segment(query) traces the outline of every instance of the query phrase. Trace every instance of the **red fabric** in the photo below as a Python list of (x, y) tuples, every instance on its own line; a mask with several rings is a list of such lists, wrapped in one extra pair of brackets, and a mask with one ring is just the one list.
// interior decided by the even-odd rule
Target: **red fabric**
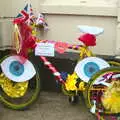
[[(19, 55), (24, 57), (27, 58), (28, 58), (28, 49), (31, 49), (29, 48), (34, 49), (36, 45), (36, 43), (35, 45), (36, 37), (33, 37), (31, 33), (32, 31), (31, 27), (29, 26), (25, 23), (21, 23), (20, 25), (19, 23), (20, 32), (22, 39), (21, 46), (22, 44), (21, 49)], [(26, 59), (21, 60), (22, 62), (23, 63), (24, 63)]]
[(84, 34), (77, 39), (81, 41), (87, 46), (95, 46), (96, 44), (96, 36), (92, 34), (91, 34), (88, 33)]
[(68, 44), (63, 42), (56, 42), (55, 45), (55, 49), (58, 53), (63, 54), (66, 50), (68, 48)]

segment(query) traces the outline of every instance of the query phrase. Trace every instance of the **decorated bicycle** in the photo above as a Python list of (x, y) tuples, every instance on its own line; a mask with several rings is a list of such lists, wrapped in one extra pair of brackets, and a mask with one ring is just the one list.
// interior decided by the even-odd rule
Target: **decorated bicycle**
[[(39, 14), (38, 18), (34, 16), (31, 5), (27, 4), (20, 14), (15, 18), (13, 22), (15, 30), (14, 31), (14, 36), (15, 40), (14, 45), (14, 52), (9, 55), (4, 57), (1, 61), (0, 86), (1, 85), (0, 101), (5, 105), (13, 109), (19, 110), (24, 109), (30, 106), (38, 98), (40, 90), (40, 78), (39, 67), (42, 67), (36, 65), (31, 59), (31, 55), (33, 52), (37, 56), (39, 56), (41, 62), (43, 62), (46, 67), (52, 72), (56, 79), (56, 81), (60, 82), (62, 87), (62, 91), (69, 96), (70, 102), (75, 102), (77, 97), (82, 90), (87, 105), (92, 113), (96, 114), (99, 119), (104, 119), (104, 114), (109, 114), (109, 115), (113, 114), (117, 115), (120, 111), (119, 99), (120, 99), (119, 91), (120, 91), (119, 84), (120, 68), (116, 67), (110, 67), (110, 65), (119, 66), (120, 63), (113, 61), (107, 62), (101, 58), (95, 57), (88, 47), (96, 45), (96, 36), (103, 33), (103, 28), (94, 27), (82, 25), (78, 26), (80, 30), (83, 34), (78, 38), (84, 45), (72, 45), (68, 43), (52, 41), (50, 40), (41, 40), (36, 37), (36, 33), (38, 28), (48, 29), (48, 26), (42, 14)], [(55, 51), (60, 54), (64, 53), (68, 49), (78, 50), (80, 55), (76, 66), (72, 74), (59, 72), (45, 56), (54, 57)]]

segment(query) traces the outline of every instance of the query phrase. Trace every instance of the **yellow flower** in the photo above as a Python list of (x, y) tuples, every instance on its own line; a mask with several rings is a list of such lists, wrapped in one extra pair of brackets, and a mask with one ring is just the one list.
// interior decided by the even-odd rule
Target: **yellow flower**
[(105, 110), (106, 109), (113, 113), (119, 113), (120, 111), (120, 81), (119, 80), (117, 81), (113, 81), (111, 84), (111, 85), (106, 91), (102, 97), (102, 100), (101, 98), (104, 108), (105, 106)]
[(65, 83), (66, 90), (71, 91), (69, 90), (73, 91), (77, 90), (77, 89), (76, 85), (75, 85), (77, 81), (76, 81), (78, 77), (76, 73), (71, 74), (73, 75), (68, 75), (68, 76)]

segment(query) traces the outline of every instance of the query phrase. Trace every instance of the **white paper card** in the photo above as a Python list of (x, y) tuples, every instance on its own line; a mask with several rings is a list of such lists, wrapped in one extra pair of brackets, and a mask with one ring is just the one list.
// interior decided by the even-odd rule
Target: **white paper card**
[(55, 56), (55, 52), (54, 45), (53, 43), (37, 43), (37, 45), (35, 49), (35, 56), (49, 56), (54, 57)]

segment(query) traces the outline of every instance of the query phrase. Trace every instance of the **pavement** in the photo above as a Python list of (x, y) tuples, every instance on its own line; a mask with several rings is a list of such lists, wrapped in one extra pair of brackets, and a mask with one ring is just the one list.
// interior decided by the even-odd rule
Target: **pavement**
[(83, 100), (83, 99), (80, 98), (79, 103), (75, 105), (70, 104), (68, 100), (68, 97), (59, 92), (44, 92), (46, 91), (42, 92), (41, 93), (38, 99), (29, 109), (22, 111), (17, 111), (9, 109), (5, 107), (1, 104), (0, 105), (0, 120), (96, 120), (96, 117), (90, 113), (85, 104)]

